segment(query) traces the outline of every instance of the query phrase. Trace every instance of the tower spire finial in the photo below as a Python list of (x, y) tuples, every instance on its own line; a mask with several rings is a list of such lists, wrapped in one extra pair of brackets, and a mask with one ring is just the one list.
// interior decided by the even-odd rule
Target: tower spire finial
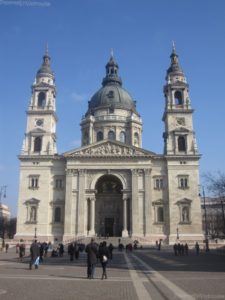
[(111, 48), (110, 53), (110, 57), (113, 58), (114, 56), (113, 48)]
[(48, 47), (48, 43), (47, 41), (45, 51), (45, 55), (49, 55)]
[(172, 48), (173, 52), (176, 52), (175, 45), (175, 43), (173, 39), (172, 42)]

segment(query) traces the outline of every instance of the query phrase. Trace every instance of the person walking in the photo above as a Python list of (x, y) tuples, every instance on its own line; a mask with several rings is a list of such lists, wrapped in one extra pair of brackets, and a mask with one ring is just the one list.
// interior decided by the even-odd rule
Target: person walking
[(35, 241), (31, 244), (30, 251), (31, 258), (29, 266), (30, 270), (32, 269), (32, 265), (34, 264), (35, 265), (35, 269), (38, 269), (39, 261), (40, 254), (40, 250), (39, 246), (37, 242), (37, 240), (33, 240)]
[(25, 255), (25, 246), (23, 243), (19, 245), (19, 256), (21, 263), (23, 259), (23, 258)]
[(195, 247), (197, 256), (198, 254), (199, 256), (199, 252), (200, 248), (198, 242), (196, 242)]
[(86, 246), (85, 251), (87, 254), (87, 278), (89, 279), (94, 279), (95, 267), (97, 263), (97, 259), (98, 249), (96, 243), (94, 242), (94, 238), (92, 238), (90, 243)]
[(101, 279), (103, 280), (105, 276), (105, 279), (107, 279), (106, 267), (108, 262), (109, 256), (110, 258), (110, 253), (108, 248), (107, 245), (106, 241), (104, 241), (103, 240), (102, 245), (99, 249), (99, 256), (102, 267), (102, 272), (103, 270), (102, 277)]

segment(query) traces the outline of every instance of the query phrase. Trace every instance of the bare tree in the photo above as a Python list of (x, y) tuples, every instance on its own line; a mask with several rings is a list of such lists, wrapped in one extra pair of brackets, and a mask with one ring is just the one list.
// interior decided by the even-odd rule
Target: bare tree
[(216, 175), (209, 172), (209, 173), (204, 174), (203, 178), (204, 177), (208, 191), (212, 193), (217, 199), (220, 199), (222, 213), (221, 226), (224, 229), (222, 230), (223, 232), (225, 236), (225, 217), (224, 213), (225, 197), (225, 173), (219, 172), (218, 171)]
[(209, 192), (213, 193), (214, 196), (219, 197), (225, 197), (225, 173), (219, 172), (216, 175), (212, 173), (208, 172), (209, 173), (205, 173), (203, 176), (206, 182), (207, 188), (209, 191)]

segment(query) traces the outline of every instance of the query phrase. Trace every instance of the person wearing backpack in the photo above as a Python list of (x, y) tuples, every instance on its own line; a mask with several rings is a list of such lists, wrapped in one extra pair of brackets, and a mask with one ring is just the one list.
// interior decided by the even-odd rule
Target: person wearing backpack
[(101, 277), (102, 281), (104, 278), (107, 279), (107, 275), (106, 270), (107, 265), (110, 254), (109, 249), (108, 249), (106, 241), (103, 241), (101, 247), (99, 249), (99, 256), (102, 267), (102, 279)]

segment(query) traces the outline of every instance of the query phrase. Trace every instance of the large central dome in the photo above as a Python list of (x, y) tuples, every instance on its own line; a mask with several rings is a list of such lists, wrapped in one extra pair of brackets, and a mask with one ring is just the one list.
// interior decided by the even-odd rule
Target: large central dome
[(128, 92), (118, 85), (117, 85), (110, 84), (103, 87), (96, 92), (91, 99), (89, 103), (89, 108), (96, 108), (108, 106), (113, 106), (114, 108), (135, 109), (135, 104)]
[(115, 61), (112, 55), (111, 55), (110, 59), (106, 66), (106, 75), (102, 82), (103, 87), (96, 92), (93, 96), (89, 102), (89, 107), (88, 112), (101, 108), (105, 107), (118, 108), (129, 110), (136, 111), (136, 104), (130, 95), (126, 90), (122, 88), (122, 83), (121, 79), (118, 75), (118, 65)]

